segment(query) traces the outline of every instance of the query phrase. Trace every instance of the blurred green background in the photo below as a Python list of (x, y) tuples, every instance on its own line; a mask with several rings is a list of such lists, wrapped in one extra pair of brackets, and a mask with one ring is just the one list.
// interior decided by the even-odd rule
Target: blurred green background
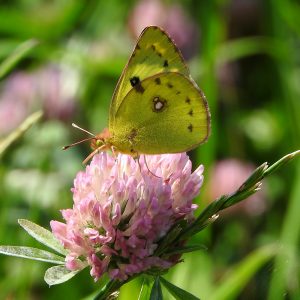
[[(96, 134), (107, 125), (109, 104), (117, 81), (141, 30), (148, 25), (161, 25), (173, 38), (187, 61), (193, 77), (206, 95), (212, 116), (212, 133), (207, 143), (191, 153), (195, 165), (202, 163), (205, 167), (205, 181), (200, 197), (196, 200), (201, 208), (218, 196), (234, 191), (254, 168), (265, 161), (274, 162), (282, 156), (299, 148), (300, 132), (300, 3), (292, 0), (250, 0), (172, 1), (146, 0), (142, 1), (12, 0), (2, 0), (0, 4), (0, 84), (0, 143), (32, 113), (40, 109), (44, 110), (44, 118), (8, 147), (0, 157), (0, 244), (41, 247), (17, 225), (17, 218), (27, 218), (47, 228), (51, 219), (61, 220), (60, 209), (72, 207), (72, 181), (78, 171), (83, 169), (81, 162), (91, 151), (86, 143), (64, 153), (60, 147), (83, 138), (84, 134), (69, 125), (74, 122)], [(174, 267), (165, 278), (203, 299), (300, 299), (299, 245), (300, 221), (300, 160), (298, 159), (265, 181), (262, 190), (250, 199), (223, 213), (213, 225), (194, 238), (194, 242), (204, 244), (207, 250), (184, 255), (185, 262)], [(99, 283), (94, 283), (87, 269), (67, 283), (49, 288), (43, 280), (43, 274), (50, 265), (0, 255), (0, 299), (80, 299), (90, 295), (99, 288)], [(120, 299), (138, 299), (140, 280), (136, 280), (122, 288)], [(22, 51), (28, 48), (13, 68), (3, 66), (14, 51)], [(278, 255), (264, 255), (265, 247), (277, 243)], [(170, 295), (166, 294), (166, 299), (173, 299)]]

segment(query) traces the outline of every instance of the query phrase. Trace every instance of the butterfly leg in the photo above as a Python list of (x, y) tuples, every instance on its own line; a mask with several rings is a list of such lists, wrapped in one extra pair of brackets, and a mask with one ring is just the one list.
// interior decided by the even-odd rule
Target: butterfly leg
[(116, 163), (117, 160), (117, 153), (118, 151), (116, 147), (112, 145), (111, 144), (110, 149), (115, 160)]
[(93, 156), (99, 152), (100, 152), (106, 148), (106, 145), (105, 144), (101, 146), (96, 149), (91, 153), (84, 159), (83, 164), (86, 164)]
[[(138, 152), (132, 151), (131, 154), (133, 158), (138, 164), (141, 175), (142, 173), (142, 168), (140, 162), (140, 156)], [(148, 170), (150, 171), (147, 165), (146, 163), (146, 165)], [(144, 157), (144, 161), (146, 161), (145, 159), (145, 155)]]
[(158, 176), (152, 172), (149, 168), (146, 160), (146, 156), (144, 154), (144, 161), (148, 171), (151, 175), (157, 178), (161, 179), (163, 177)]
[(141, 174), (142, 174), (142, 170), (141, 165), (139, 159), (140, 157), (137, 153), (135, 157), (134, 155), (134, 160), (137, 161), (139, 168)]

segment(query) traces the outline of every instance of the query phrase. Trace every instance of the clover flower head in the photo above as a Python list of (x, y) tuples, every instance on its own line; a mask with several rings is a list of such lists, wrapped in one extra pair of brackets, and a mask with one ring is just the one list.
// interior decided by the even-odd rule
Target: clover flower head
[(52, 231), (68, 251), (66, 259), (66, 267), (70, 270), (79, 270), (89, 265), (91, 269), (90, 273), (97, 281), (106, 271), (111, 278), (123, 281), (132, 275), (144, 272), (150, 269), (168, 269), (179, 261), (179, 256), (156, 255), (155, 251), (172, 226), (181, 220), (193, 220), (193, 211), (198, 207), (191, 201), (199, 192), (203, 179), (203, 166), (198, 167), (193, 173), (191, 161), (185, 153), (159, 155), (141, 156), (138, 161), (127, 155), (120, 154), (115, 158), (106, 153), (106, 151), (96, 155), (84, 171), (78, 173), (74, 181), (73, 196), (74, 204), (72, 209), (63, 210), (62, 214), (65, 222), (51, 221)]

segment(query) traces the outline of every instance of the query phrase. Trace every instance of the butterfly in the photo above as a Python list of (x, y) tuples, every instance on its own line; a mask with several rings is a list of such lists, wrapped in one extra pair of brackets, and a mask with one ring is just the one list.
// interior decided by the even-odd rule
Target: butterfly
[(118, 82), (112, 98), (109, 114), (109, 126), (98, 135), (93, 138), (92, 146), (95, 150), (88, 158), (97, 152), (109, 149), (134, 156), (141, 154), (157, 154), (185, 152), (194, 148), (207, 140), (210, 130), (210, 115), (208, 105), (203, 93), (192, 79), (190, 73), (178, 48), (165, 31), (156, 26), (149, 26), (144, 29), (141, 34), (127, 64), (124, 69)]

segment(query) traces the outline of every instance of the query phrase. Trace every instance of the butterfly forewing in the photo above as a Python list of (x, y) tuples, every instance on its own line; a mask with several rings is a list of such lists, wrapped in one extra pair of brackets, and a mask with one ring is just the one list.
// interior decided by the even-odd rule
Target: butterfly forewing
[(112, 138), (111, 142), (119, 151), (127, 153), (142, 153), (149, 154), (172, 153), (188, 151), (206, 140), (209, 134), (210, 126), (210, 117), (206, 101), (204, 95), (190, 78), (180, 73), (174, 72), (164, 72), (147, 78), (140, 83), (140, 87), (131, 89), (120, 105), (116, 113), (115, 122), (112, 134)]
[(113, 96), (110, 109), (109, 122), (109, 129), (113, 131), (116, 113), (129, 91), (131, 90), (143, 80), (156, 74), (164, 72), (179, 72), (189, 77), (189, 72), (186, 66), (179, 50), (169, 36), (161, 29), (155, 26), (151, 26), (144, 29), (139, 38), (132, 54), (120, 78)]

